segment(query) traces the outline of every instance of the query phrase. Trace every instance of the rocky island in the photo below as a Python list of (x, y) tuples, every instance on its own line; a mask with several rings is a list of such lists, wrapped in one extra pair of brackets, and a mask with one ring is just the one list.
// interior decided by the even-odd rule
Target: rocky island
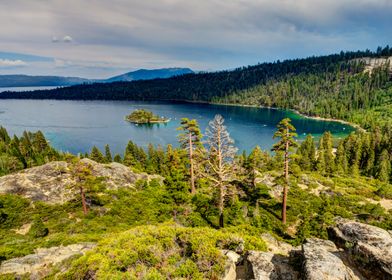
[(126, 121), (137, 124), (146, 124), (163, 123), (167, 123), (171, 120), (169, 118), (161, 117), (157, 115), (155, 115), (150, 111), (148, 111), (144, 109), (138, 109), (134, 111), (131, 114), (126, 116), (125, 119)]

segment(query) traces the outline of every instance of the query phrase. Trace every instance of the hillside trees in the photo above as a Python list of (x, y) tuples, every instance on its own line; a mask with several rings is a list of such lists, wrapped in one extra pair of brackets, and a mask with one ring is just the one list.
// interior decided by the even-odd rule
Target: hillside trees
[(315, 162), (316, 162), (316, 149), (313, 138), (310, 134), (308, 134), (305, 140), (301, 144), (297, 150), (297, 155), (299, 156), (298, 161), (298, 163), (304, 171), (305, 170), (309, 171), (313, 170)]

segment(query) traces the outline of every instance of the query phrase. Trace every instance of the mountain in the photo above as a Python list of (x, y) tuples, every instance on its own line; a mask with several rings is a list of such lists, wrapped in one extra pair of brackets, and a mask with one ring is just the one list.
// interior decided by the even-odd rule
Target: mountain
[(77, 84), (81, 84), (90, 82), (90, 80), (76, 77), (72, 77), (50, 76), (40, 76), (18, 75), (0, 75), (0, 87), (21, 87), (44, 86), (68, 86)]
[(93, 83), (107, 83), (123, 81), (150, 80), (160, 78), (168, 78), (181, 75), (194, 73), (190, 68), (164, 68), (162, 69), (151, 69), (153, 70), (142, 69), (105, 79), (101, 80), (95, 79), (88, 79), (76, 77), (48, 76), (40, 76), (18, 75), (0, 75), (0, 87), (23, 87), (46, 86), (68, 86), (80, 84)]
[(142, 69), (135, 71), (112, 77), (108, 79), (104, 80), (104, 82), (112, 82), (125, 81), (148, 80), (160, 78), (169, 78), (174, 76), (178, 76), (186, 74), (190, 74), (194, 73), (191, 69), (187, 68), (164, 68), (160, 69), (151, 69), (153, 70)]

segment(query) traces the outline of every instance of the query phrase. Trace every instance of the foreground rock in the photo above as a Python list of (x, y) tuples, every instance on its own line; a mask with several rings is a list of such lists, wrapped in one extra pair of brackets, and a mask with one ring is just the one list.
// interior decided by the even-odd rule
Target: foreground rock
[(319, 280), (323, 279), (328, 280), (355, 280), (359, 279), (349, 267), (345, 265), (339, 255), (341, 254), (333, 242), (314, 238), (315, 239), (308, 239), (302, 246), (302, 252), (304, 261), (303, 264), (303, 278), (307, 280)]
[(295, 280), (300, 279), (299, 274), (290, 264), (290, 259), (286, 256), (270, 253), (272, 252), (249, 251), (246, 257), (245, 264), (246, 279), (267, 280), (279, 280), (283, 279), (290, 280)]
[(373, 226), (348, 220), (340, 218), (336, 219), (336, 226), (329, 229), (329, 237), (336, 243), (338, 247), (344, 248), (348, 255), (349, 260), (353, 263), (355, 263), (364, 275), (370, 279), (392, 279), (392, 237), (390, 233), (380, 228)]
[(237, 265), (240, 261), (241, 260), (241, 256), (235, 252), (230, 250), (223, 250), (222, 253), (228, 258), (227, 263), (225, 268), (225, 272), (223, 277), (222, 280), (235, 280), (238, 278), (237, 275), (237, 270), (236, 272)]
[[(44, 201), (48, 203), (63, 203), (73, 198), (73, 194), (70, 189), (69, 186), (76, 182), (70, 173), (69, 168), (69, 163), (62, 161), (54, 161), (41, 166), (24, 170), (15, 174), (4, 176), (0, 178), (0, 194), (4, 194), (9, 193), (21, 195), (34, 201)], [(105, 187), (109, 189), (117, 189), (121, 187), (133, 187), (137, 180), (145, 180), (149, 181), (152, 179), (164, 180), (161, 176), (148, 175), (144, 173), (137, 173), (133, 172), (127, 167), (119, 163), (101, 164), (88, 159), (82, 159), (81, 162), (90, 168), (93, 176), (99, 177), (103, 177)]]
[(41, 279), (50, 272), (51, 268), (55, 265), (60, 263), (65, 260), (77, 255), (83, 255), (89, 250), (90, 250), (96, 246), (91, 243), (84, 243), (82, 244), (76, 244), (65, 246), (37, 249), (35, 254), (28, 255), (20, 258), (16, 258), (5, 261), (1, 263), (0, 268), (0, 274), (8, 274), (23, 275), (28, 273), (31, 275), (29, 279)]

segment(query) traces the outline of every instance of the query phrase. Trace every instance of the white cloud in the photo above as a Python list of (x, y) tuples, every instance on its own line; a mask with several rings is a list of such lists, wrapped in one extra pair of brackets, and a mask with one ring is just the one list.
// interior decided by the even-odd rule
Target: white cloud
[(68, 43), (72, 42), (73, 40), (73, 38), (71, 36), (67, 35), (63, 37), (63, 42)]
[(54, 59), (55, 68), (56, 67), (60, 68), (65, 67), (69, 67), (74, 65), (72, 61), (61, 59), (56, 59), (58, 58)]
[(14, 60), (4, 59), (0, 59), (0, 67), (16, 67), (27, 66), (27, 63), (21, 60)]
[(341, 50), (374, 49), (379, 45), (391, 44), (392, 32), (392, 0), (211, 0), (151, 0), (147, 1), (131, 0), (94, 0), (90, 1), (72, 0), (31, 1), (27, 0), (1, 0), (0, 5), (0, 26), (8, 26), (0, 29), (0, 50), (31, 54), (56, 58), (67, 63), (58, 62), (57, 67), (51, 62), (51, 66), (62, 73), (86, 76), (95, 75), (91, 67), (114, 68), (148, 68), (178, 66), (188, 66), (197, 70), (230, 68), (265, 61), (337, 52)]

